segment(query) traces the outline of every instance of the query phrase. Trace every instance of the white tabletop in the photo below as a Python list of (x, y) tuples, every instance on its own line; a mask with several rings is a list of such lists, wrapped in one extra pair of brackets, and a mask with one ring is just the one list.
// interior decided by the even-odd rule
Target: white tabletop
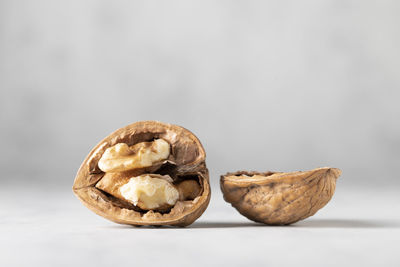
[(331, 202), (314, 216), (291, 226), (272, 227), (254, 223), (243, 217), (228, 204), (224, 202), (219, 191), (214, 189), (210, 205), (202, 217), (191, 226), (186, 228), (160, 227), (133, 227), (115, 224), (96, 215), (84, 207), (75, 197), (69, 187), (51, 188), (24, 188), (8, 185), (1, 189), (0, 200), (0, 249), (1, 253), (0, 266), (205, 266), (258, 266), (262, 265), (281, 266), (291, 265), (322, 266), (400, 266), (400, 215), (399, 211), (400, 197), (395, 188), (339, 188)]

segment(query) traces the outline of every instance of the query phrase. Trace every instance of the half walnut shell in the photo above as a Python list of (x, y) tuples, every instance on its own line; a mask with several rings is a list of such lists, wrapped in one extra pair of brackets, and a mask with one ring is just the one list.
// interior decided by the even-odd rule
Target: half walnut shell
[[(209, 176), (205, 161), (206, 154), (202, 145), (195, 135), (183, 127), (154, 121), (142, 121), (126, 126), (112, 133), (95, 146), (83, 162), (76, 176), (73, 187), (74, 192), (84, 205), (99, 215), (114, 222), (133, 225), (162, 225), (185, 226), (189, 225), (199, 218), (208, 206), (210, 199), (210, 193)], [(98, 164), (104, 153), (119, 144), (123, 144), (135, 148), (135, 144), (144, 143), (138, 147), (149, 147), (146, 142), (151, 142), (162, 139), (170, 145), (168, 157), (145, 167), (132, 170), (106, 173), (100, 169)], [(180, 198), (172, 205), (163, 205), (156, 209), (143, 209), (121, 196), (119, 188), (127, 183), (133, 177), (143, 177), (149, 180), (154, 178), (168, 180), (172, 186), (176, 186)], [(193, 190), (190, 192), (181, 193), (181, 190)], [(197, 188), (188, 185), (195, 184)]]
[(265, 172), (265, 173), (241, 171), (233, 173), (228, 173), (221, 176), (220, 183), (221, 188), (225, 201), (231, 203), (241, 214), (254, 221), (272, 225), (284, 225), (291, 224), (311, 216), (327, 204), (332, 197), (335, 190), (336, 180), (341, 174), (340, 169), (324, 167), (308, 171), (291, 172), (287, 173), (281, 172)]

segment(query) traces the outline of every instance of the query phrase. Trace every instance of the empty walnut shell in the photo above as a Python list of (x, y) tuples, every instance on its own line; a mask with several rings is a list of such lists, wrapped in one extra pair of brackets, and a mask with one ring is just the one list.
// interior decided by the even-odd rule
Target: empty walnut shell
[(241, 214), (254, 221), (272, 225), (285, 225), (293, 223), (311, 216), (328, 203), (335, 191), (336, 180), (341, 174), (341, 170), (334, 168), (325, 167), (312, 170), (286, 173), (282, 172), (267, 172), (263, 173), (240, 171), (233, 173), (228, 173), (221, 176), (220, 183), (221, 188), (225, 201), (231, 203)]
[[(74, 193), (83, 203), (87, 207), (99, 215), (116, 223), (135, 225), (162, 225), (187, 226), (194, 222), (206, 209), (210, 200), (209, 174), (205, 162), (206, 155), (203, 147), (195, 135), (183, 127), (154, 121), (142, 121), (127, 126), (117, 130), (105, 138), (95, 146), (83, 162), (76, 176), (73, 187)], [(131, 146), (137, 143), (153, 141), (161, 138), (168, 142), (171, 148), (171, 152), (168, 159), (150, 167), (119, 174), (113, 177), (121, 177), (121, 181), (126, 180), (125, 175), (139, 175), (145, 173), (168, 175), (177, 183), (187, 180), (196, 180), (201, 187), (195, 198), (190, 200), (179, 200), (169, 211), (141, 210), (132, 204), (102, 190), (104, 183), (99, 182), (106, 175), (98, 167), (99, 160), (106, 149), (119, 143), (125, 143)]]

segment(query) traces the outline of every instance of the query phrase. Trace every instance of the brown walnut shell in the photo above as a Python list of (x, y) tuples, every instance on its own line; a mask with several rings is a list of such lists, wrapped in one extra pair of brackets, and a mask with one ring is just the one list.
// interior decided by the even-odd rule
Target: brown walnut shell
[[(195, 135), (183, 127), (154, 121), (140, 121), (117, 130), (109, 135), (96, 145), (85, 159), (79, 169), (74, 182), (73, 189), (74, 193), (82, 202), (87, 207), (97, 214), (112, 221), (123, 224), (138, 225), (160, 225), (187, 226), (194, 222), (206, 209), (210, 200), (210, 193), (209, 176), (205, 161), (206, 154), (202, 145)], [(103, 191), (101, 180), (105, 175), (97, 166), (99, 160), (106, 149), (118, 143), (125, 143), (130, 146), (140, 142), (146, 142), (161, 138), (170, 143), (171, 151), (169, 158), (163, 162), (150, 167), (129, 172), (125, 175), (138, 175), (146, 173), (170, 175), (174, 182), (180, 182), (188, 179), (195, 180), (201, 185), (201, 191), (197, 197), (192, 200), (179, 201), (168, 211), (159, 212), (154, 210), (146, 211), (140, 210), (132, 204)], [(115, 177), (121, 176), (121, 181), (127, 180), (123, 172)]]
[(239, 171), (234, 173), (228, 173), (221, 176), (220, 185), (225, 201), (229, 202), (243, 215), (249, 219), (258, 222), (273, 225), (284, 225), (291, 224), (311, 216), (328, 203), (335, 191), (336, 180), (341, 174), (340, 169), (324, 167), (308, 171), (291, 172), (287, 173), (281, 172), (264, 172), (266, 173)]

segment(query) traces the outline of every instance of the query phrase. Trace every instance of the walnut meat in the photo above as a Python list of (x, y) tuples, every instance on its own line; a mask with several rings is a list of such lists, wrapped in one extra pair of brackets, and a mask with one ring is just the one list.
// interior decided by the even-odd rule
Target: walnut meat
[(132, 124), (118, 130), (102, 140), (89, 154), (83, 162), (76, 176), (73, 187), (74, 194), (90, 209), (99, 215), (118, 223), (136, 225), (163, 225), (186, 226), (194, 222), (206, 209), (210, 200), (210, 191), (208, 171), (205, 162), (205, 152), (200, 142), (194, 134), (179, 126), (153, 121), (144, 121)]
[(98, 163), (99, 168), (104, 172), (120, 172), (142, 168), (151, 166), (168, 158), (170, 154), (170, 147), (169, 143), (162, 139), (158, 139), (151, 142), (140, 142), (130, 147), (125, 143), (119, 143), (106, 149)]
[(336, 180), (341, 174), (341, 170), (334, 168), (319, 168), (315, 170), (284, 173), (285, 172), (268, 172), (264, 173), (240, 171), (233, 173), (228, 173), (221, 176), (220, 185), (225, 201), (231, 203), (241, 214), (254, 221), (272, 225), (284, 225), (291, 224), (311, 216), (328, 203), (335, 191)]

